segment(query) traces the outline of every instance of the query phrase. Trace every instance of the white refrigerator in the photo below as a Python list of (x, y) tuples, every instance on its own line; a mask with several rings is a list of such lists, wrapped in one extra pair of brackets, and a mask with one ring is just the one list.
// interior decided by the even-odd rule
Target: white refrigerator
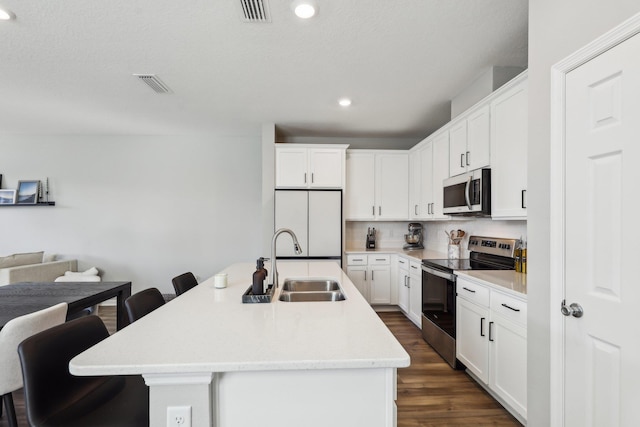
[(278, 259), (294, 258), (307, 259), (334, 259), (341, 263), (342, 253), (342, 190), (275, 190), (275, 224), (274, 231), (283, 228), (289, 228), (295, 233), (303, 252), (299, 255), (295, 254), (291, 238), (286, 234), (280, 235), (277, 242), (277, 251)]

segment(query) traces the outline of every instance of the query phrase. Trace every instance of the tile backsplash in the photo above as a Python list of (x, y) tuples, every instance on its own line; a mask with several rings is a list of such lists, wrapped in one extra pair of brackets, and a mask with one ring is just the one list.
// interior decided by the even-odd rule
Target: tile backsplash
[[(512, 238), (517, 239), (521, 237), (526, 240), (526, 221), (501, 221), (486, 219), (471, 218), (466, 220), (422, 222), (423, 228), (423, 243), (426, 249), (447, 253), (448, 238), (445, 232), (454, 229), (464, 230), (466, 234), (461, 244), (461, 257), (468, 257), (468, 236), (473, 235), (493, 237)], [(350, 249), (364, 249), (367, 231), (369, 227), (376, 229), (376, 247), (381, 248), (401, 248), (405, 243), (404, 234), (408, 233), (408, 224), (412, 221), (392, 222), (347, 221), (345, 229), (345, 239), (346, 247)]]

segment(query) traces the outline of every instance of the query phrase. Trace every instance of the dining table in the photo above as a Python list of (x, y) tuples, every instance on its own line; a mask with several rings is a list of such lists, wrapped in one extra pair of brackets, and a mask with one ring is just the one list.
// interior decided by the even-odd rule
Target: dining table
[(17, 317), (38, 311), (55, 305), (64, 302), (68, 303), (67, 320), (73, 318), (78, 314), (89, 307), (102, 303), (116, 297), (116, 326), (118, 331), (129, 324), (124, 305), (124, 301), (131, 295), (131, 282), (121, 281), (118, 282), (24, 282), (0, 286), (0, 330), (11, 320)]

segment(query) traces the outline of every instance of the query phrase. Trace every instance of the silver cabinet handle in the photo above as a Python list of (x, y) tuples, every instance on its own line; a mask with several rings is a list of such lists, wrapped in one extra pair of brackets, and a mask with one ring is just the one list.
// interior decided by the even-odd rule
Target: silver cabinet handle
[(367, 272), (365, 269), (364, 274), (364, 279), (366, 282), (367, 278)]
[(407, 281), (407, 287), (410, 288), (410, 286), (411, 282), (409, 277), (407, 276), (405, 276), (405, 277)]
[(375, 206), (372, 206), (372, 215), (375, 216)]
[(377, 215), (381, 216), (381, 206), (379, 206), (379, 214)]
[(463, 168), (464, 168), (464, 158), (465, 154), (463, 152), (460, 156), (460, 167)]
[(469, 166), (470, 166), (470, 162), (469, 160), (470, 156), (470, 152), (468, 150), (466, 153), (466, 165)]
[(526, 209), (527, 207), (525, 201), (525, 197), (527, 190), (525, 189), (524, 188), (521, 192), (521, 208)]
[(304, 173), (304, 182), (306, 185), (307, 181), (307, 173)]
[(567, 308), (566, 304), (566, 300), (563, 300), (561, 304), (561, 313), (565, 316), (572, 316), (578, 318), (582, 317), (584, 315), (584, 311), (582, 307), (577, 303), (573, 303), (568, 306)]
[(417, 217), (418, 213), (418, 206), (416, 203), (414, 210), (414, 215), (416, 215)]
[(371, 276), (371, 281), (374, 281), (374, 272), (372, 269)]
[(484, 331), (484, 323), (485, 319), (483, 316), (480, 320), (480, 336), (484, 337), (485, 336)]
[(492, 326), (494, 322), (489, 322), (489, 341), (494, 341), (494, 339), (492, 337)]

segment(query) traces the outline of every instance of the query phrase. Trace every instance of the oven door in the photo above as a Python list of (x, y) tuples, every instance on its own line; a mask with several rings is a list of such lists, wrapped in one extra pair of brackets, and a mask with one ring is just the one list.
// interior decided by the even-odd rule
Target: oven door
[(422, 290), (422, 311), (425, 318), (434, 324), (451, 337), (455, 339), (456, 333), (456, 286), (455, 275), (450, 273), (439, 271), (423, 265)]

